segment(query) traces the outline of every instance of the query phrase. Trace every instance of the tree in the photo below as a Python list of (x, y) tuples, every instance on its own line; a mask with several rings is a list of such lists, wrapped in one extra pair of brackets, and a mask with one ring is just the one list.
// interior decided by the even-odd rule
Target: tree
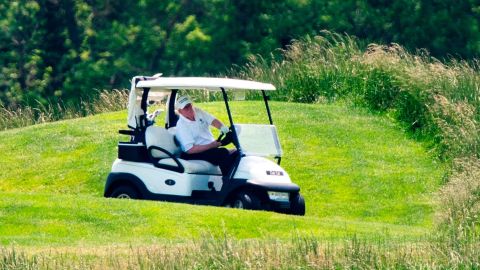
[(127, 87), (129, 78), (137, 74), (150, 74), (161, 72), (168, 76), (183, 75), (194, 76), (224, 74), (233, 64), (241, 65), (248, 61), (250, 56), (259, 54), (267, 57), (278, 48), (285, 48), (292, 40), (308, 35), (315, 35), (324, 29), (356, 36), (365, 42), (387, 43), (392, 42), (400, 43), (410, 49), (425, 48), (434, 56), (442, 58), (452, 55), (471, 59), (480, 55), (480, 6), (476, 0), (462, 0), (453, 4), (444, 0), (353, 0), (337, 1), (315, 0), (182, 0), (178, 1), (132, 0), (15, 0), (0, 4), (0, 103), (9, 105), (46, 103), (60, 99), (66, 102), (78, 102), (79, 98), (97, 94), (95, 90)]

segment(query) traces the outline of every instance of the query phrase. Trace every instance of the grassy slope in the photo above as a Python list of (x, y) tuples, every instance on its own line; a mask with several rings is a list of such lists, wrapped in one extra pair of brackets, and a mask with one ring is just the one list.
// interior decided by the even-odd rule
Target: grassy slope
[[(155, 202), (114, 200), (102, 198), (103, 184), (116, 154), (115, 146), (121, 135), (116, 135), (116, 130), (124, 128), (126, 117), (124, 111), (0, 132), (0, 150), (4, 155), (0, 162), (0, 243), (28, 245), (72, 245), (85, 244), (101, 245), (113, 243), (143, 244), (174, 239), (192, 239), (205, 233), (220, 234), (226, 232), (236, 238), (264, 237), (269, 238), (290, 238), (296, 232), (337, 239), (356, 233), (367, 238), (388, 236), (403, 239), (414, 239), (427, 233), (432, 223), (432, 194), (440, 184), (443, 169), (430, 158), (421, 145), (408, 139), (389, 119), (339, 105), (311, 105), (273, 102), (271, 108), (278, 128), (285, 155), (282, 164), (296, 183), (300, 185), (307, 202), (307, 217), (294, 217), (271, 213)], [(267, 122), (260, 103), (241, 102), (233, 104), (232, 109), (239, 122)], [(200, 105), (217, 116), (225, 115), (222, 104), (211, 103)]]

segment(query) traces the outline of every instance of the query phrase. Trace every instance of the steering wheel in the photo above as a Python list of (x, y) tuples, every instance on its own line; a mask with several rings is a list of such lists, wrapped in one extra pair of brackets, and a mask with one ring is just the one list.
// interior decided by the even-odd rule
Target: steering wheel
[(217, 139), (217, 141), (221, 143), (221, 146), (225, 146), (233, 142), (233, 133), (231, 129), (231, 127), (228, 132), (224, 134), (225, 133), (221, 133)]

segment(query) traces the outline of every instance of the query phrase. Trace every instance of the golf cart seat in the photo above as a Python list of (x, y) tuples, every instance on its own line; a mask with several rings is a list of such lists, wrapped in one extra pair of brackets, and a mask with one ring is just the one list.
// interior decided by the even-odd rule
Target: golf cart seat
[(145, 133), (145, 138), (148, 154), (155, 167), (161, 168), (184, 173), (201, 174), (208, 174), (221, 175), (220, 168), (206, 161), (200, 160), (186, 160), (179, 158), (181, 151), (180, 147), (175, 142), (174, 135), (170, 131), (158, 126), (149, 126)]

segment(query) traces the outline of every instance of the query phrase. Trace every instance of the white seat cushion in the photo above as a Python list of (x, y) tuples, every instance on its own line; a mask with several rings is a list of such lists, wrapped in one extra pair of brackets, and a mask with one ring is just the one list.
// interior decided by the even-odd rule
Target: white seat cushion
[[(146, 129), (145, 136), (146, 144), (147, 148), (151, 146), (157, 146), (162, 148), (166, 150), (175, 156), (178, 156), (180, 152), (180, 148), (175, 144), (174, 137), (171, 133), (164, 128), (156, 126), (151, 126)], [(170, 156), (158, 150), (152, 150), (152, 156), (156, 158), (166, 158)]]
[[(201, 173), (206, 174), (221, 175), (221, 172), (218, 166), (216, 166), (206, 161), (200, 160), (185, 160), (178, 158), (178, 159), (184, 168), (186, 173)], [(158, 164), (163, 165), (177, 166), (177, 163), (171, 158), (165, 158), (158, 161)]]

